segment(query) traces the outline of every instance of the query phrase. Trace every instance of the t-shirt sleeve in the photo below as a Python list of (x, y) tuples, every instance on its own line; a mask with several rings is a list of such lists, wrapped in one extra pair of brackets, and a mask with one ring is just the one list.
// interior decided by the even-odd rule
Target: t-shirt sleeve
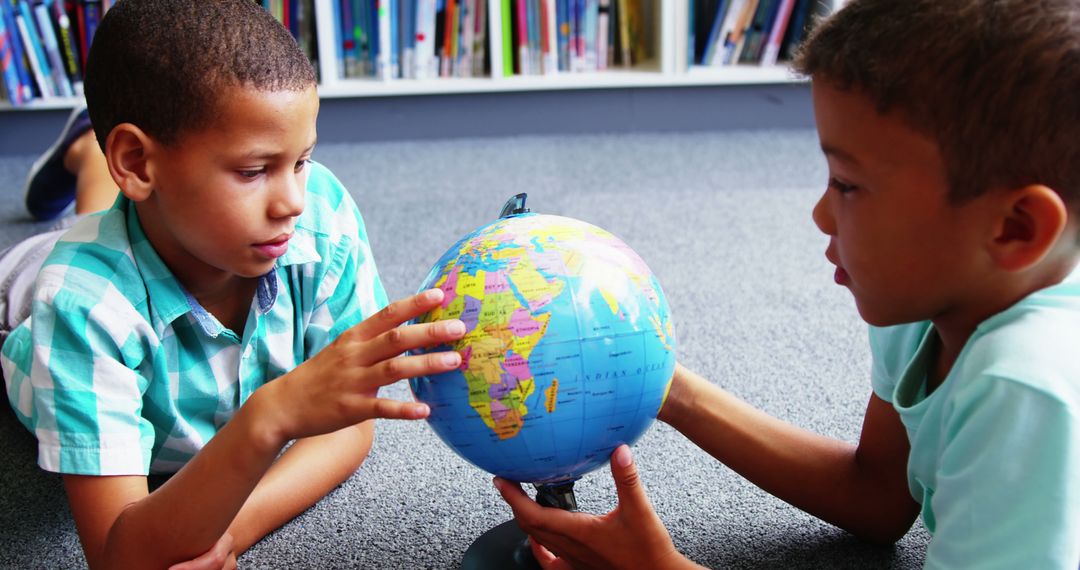
[(335, 184), (340, 197), (334, 205), (334, 214), (328, 218), (337, 226), (334, 232), (338, 236), (331, 252), (331, 258), (324, 276), (319, 284), (311, 318), (305, 334), (306, 358), (313, 356), (344, 332), (387, 305), (387, 296), (374, 261), (363, 219), (355, 203), (327, 170), (320, 173), (312, 173), (330, 177), (326, 183)]
[(872, 359), (871, 376), (873, 392), (879, 398), (889, 403), (893, 402), (896, 385), (916, 352), (929, 326), (929, 322), (918, 322), (888, 327), (869, 326), (869, 344)]
[(937, 486), (930, 499), (936, 532), (927, 553), (926, 568), (1077, 568), (1080, 563), (1080, 443), (1080, 410), (1047, 393), (1007, 378), (984, 376), (966, 386), (956, 399), (942, 428), (953, 435), (941, 452)]
[(123, 299), (113, 288), (102, 291), (102, 298), (94, 301), (76, 291), (58, 288), (38, 290), (32, 309), (32, 361), (28, 376), (32, 391), (31, 411), (39, 446), (39, 464), (44, 470), (68, 474), (97, 475), (143, 475), (148, 474), (155, 430), (142, 415), (143, 397), (148, 382), (130, 364), (139, 358), (142, 347), (132, 323), (145, 323), (130, 305), (109, 302), (110, 298)]

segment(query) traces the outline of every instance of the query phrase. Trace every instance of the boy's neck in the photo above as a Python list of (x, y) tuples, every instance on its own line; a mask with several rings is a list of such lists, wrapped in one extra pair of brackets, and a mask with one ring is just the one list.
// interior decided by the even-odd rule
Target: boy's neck
[(928, 393), (937, 387), (946, 377), (969, 339), (979, 325), (994, 315), (1004, 311), (1037, 291), (1062, 283), (1073, 275), (1080, 260), (1080, 252), (1072, 251), (1053, 259), (1046, 259), (1036, 267), (1022, 273), (1007, 273), (986, 282), (997, 283), (995, 287), (988, 286), (981, 291), (983, 298), (977, 302), (980, 309), (944, 314), (931, 319), (937, 334), (934, 362), (929, 372)]
[(242, 278), (233, 276), (229, 280), (218, 287), (206, 288), (200, 291), (189, 290), (190, 294), (198, 301), (202, 308), (211, 314), (223, 325), (239, 335), (242, 335), (250, 310), (258, 282), (258, 278)]

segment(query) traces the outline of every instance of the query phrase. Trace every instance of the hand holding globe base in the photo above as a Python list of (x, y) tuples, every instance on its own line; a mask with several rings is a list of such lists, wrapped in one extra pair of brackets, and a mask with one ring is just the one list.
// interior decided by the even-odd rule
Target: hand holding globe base
[[(461, 566), (462, 570), (539, 570), (541, 567), (532, 554), (527, 535), (521, 530), (516, 521), (512, 519), (493, 528), (477, 538), (465, 553)], [(537, 489), (536, 500), (542, 506), (574, 511), (578, 510), (575, 496), (573, 490), (574, 480), (563, 483), (533, 485)]]

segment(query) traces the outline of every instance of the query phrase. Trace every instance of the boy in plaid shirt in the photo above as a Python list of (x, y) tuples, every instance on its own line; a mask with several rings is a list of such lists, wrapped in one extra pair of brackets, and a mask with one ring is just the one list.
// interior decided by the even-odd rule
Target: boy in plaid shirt
[[(319, 103), (314, 72), (288, 31), (251, 1), (124, 0), (109, 10), (96, 34), (86, 73), (87, 110), (103, 156), (87, 149), (76, 119), (36, 173), (42, 180), (66, 165), (80, 174), (63, 185), (63, 173), (29, 190), (28, 205), (37, 217), (57, 216), (75, 196), (82, 203), (120, 189), (111, 209), (81, 218), (66, 233), (39, 238), (32, 251), (49, 251), (34, 284), (29, 315), (3, 343), (2, 362), (8, 398), (19, 420), (38, 437), (40, 467), (61, 474), (90, 567), (156, 568), (179, 563), (188, 568), (233, 567), (237, 554), (314, 503), (356, 471), (371, 446), (373, 418), (419, 419), (428, 415), (426, 405), (378, 399), (377, 388), (403, 378), (446, 371), (461, 364), (456, 352), (400, 357), (404, 351), (456, 339), (465, 331), (461, 322), (398, 326), (442, 302), (441, 291), (430, 291), (387, 305), (359, 211), (347, 192), (327, 169), (311, 161)], [(115, 187), (88, 189), (73, 183), (105, 168)], [(16, 265), (23, 276), (36, 266), (27, 251), (13, 251), (0, 264)], [(147, 474), (175, 473), (166, 484), (150, 493)], [(2, 312), (20, 316), (16, 301)]]

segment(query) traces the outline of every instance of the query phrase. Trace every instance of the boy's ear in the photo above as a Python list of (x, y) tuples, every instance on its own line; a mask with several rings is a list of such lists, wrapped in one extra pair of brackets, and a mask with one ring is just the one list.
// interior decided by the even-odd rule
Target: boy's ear
[(147, 162), (148, 148), (154, 141), (138, 127), (130, 123), (122, 123), (113, 128), (106, 140), (105, 155), (111, 175), (124, 195), (135, 202), (143, 201), (152, 194), (153, 184)]
[(1068, 210), (1062, 198), (1053, 190), (1043, 185), (1031, 185), (1007, 193), (995, 226), (994, 235), (990, 248), (992, 258), (1000, 268), (1009, 271), (1020, 271), (1035, 265), (1049, 253), (1065, 229), (1068, 219)]

